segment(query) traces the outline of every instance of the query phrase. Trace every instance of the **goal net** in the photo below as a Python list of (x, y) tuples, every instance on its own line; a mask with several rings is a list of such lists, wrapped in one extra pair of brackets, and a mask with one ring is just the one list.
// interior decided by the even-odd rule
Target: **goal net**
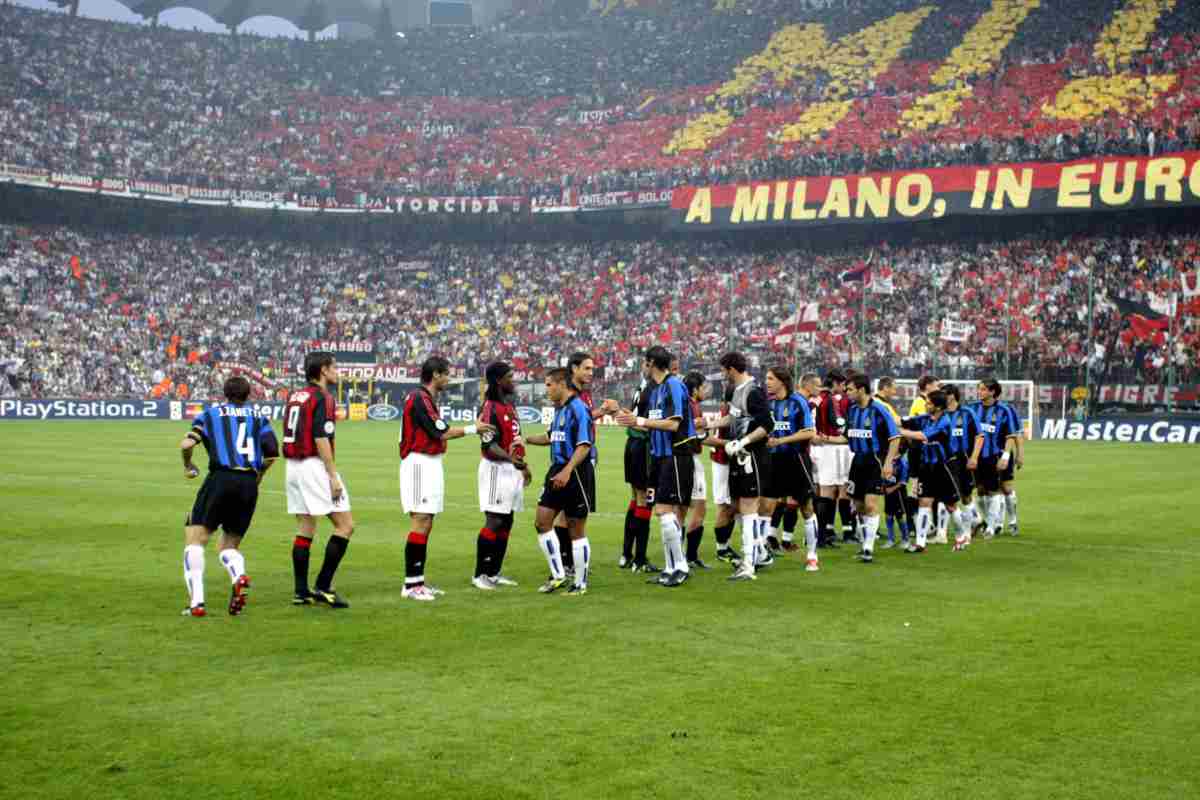
[[(1023, 425), (1026, 439), (1030, 441), (1036, 428), (1038, 408), (1036, 384), (1028, 380), (998, 380), (1002, 387), (1001, 400), (1009, 403), (1019, 414)], [(916, 379), (896, 379), (896, 409), (902, 416), (906, 416), (911, 404), (918, 394)], [(965, 379), (941, 381), (943, 386), (951, 384), (958, 386), (964, 404), (978, 401), (978, 379)]]

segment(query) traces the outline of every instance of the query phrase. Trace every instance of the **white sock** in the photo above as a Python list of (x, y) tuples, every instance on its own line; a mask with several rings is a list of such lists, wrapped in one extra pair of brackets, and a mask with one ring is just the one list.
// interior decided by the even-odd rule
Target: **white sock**
[(575, 569), (575, 586), (586, 587), (589, 573), (590, 563), (590, 545), (588, 539), (585, 537), (577, 540), (573, 540), (572, 545)]
[(971, 536), (971, 528), (969, 516), (965, 509), (961, 506), (953, 512), (953, 518), (956, 529), (956, 537), (962, 537), (969, 540)]
[(1016, 528), (1018, 523), (1017, 508), (1017, 497), (1015, 490), (1009, 494), (1004, 495), (1005, 504), (1008, 517), (1008, 521), (1010, 528)]
[(758, 516), (758, 548), (757, 555), (759, 561), (765, 561), (770, 553), (767, 543), (767, 538), (772, 529), (769, 517), (762, 516)]
[(687, 573), (689, 569), (683, 547), (683, 531), (675, 514), (668, 513), (659, 516), (664, 553), (665, 571), (670, 572), (681, 571)]
[(948, 508), (943, 504), (940, 504), (938, 511), (938, 520), (937, 527), (938, 535), (941, 536), (947, 534), (950, 516)]
[(916, 520), (916, 546), (924, 548), (927, 544), (928, 533), (932, 525), (932, 509), (928, 507), (919, 507)]
[(219, 552), (219, 558), (222, 564), (230, 575), (232, 582), (236, 582), (238, 578), (245, 574), (245, 562), (244, 557), (239, 550), (233, 548), (229, 548)]
[(988, 499), (988, 527), (994, 532), (998, 533), (1003, 524), (1004, 506), (1004, 499), (1003, 495), (991, 495)]
[(874, 545), (877, 535), (881, 518), (879, 514), (872, 516), (860, 517), (860, 524), (863, 529), (863, 547), (864, 551), (869, 553), (873, 551)]
[(805, 541), (807, 553), (807, 559), (812, 560), (817, 560), (818, 523), (816, 517), (814, 516), (804, 520), (805, 528)]
[(205, 553), (204, 547), (200, 545), (189, 545), (184, 548), (183, 562), (185, 583), (189, 593), (189, 606), (194, 607), (205, 603), (204, 585)]
[(757, 560), (756, 554), (757, 542), (756, 532), (757, 526), (757, 514), (743, 514), (742, 519), (742, 545), (743, 549), (741, 565), (743, 569), (748, 566), (752, 572)]
[(547, 560), (551, 575), (555, 579), (562, 580), (565, 576), (565, 571), (563, 567), (561, 554), (558, 549), (557, 536), (553, 530), (545, 533), (538, 533), (538, 544)]

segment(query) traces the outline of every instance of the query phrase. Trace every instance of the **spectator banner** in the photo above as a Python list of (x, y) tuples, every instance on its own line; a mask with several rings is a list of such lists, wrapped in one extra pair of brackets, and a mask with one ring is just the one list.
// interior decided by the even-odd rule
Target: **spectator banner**
[(578, 122), (583, 125), (596, 124), (604, 123), (615, 117), (621, 116), (624, 112), (624, 106), (618, 106), (613, 108), (590, 110), (582, 110), (578, 112)]
[(46, 185), (49, 181), (49, 172), (39, 169), (9, 164), (0, 164), (0, 180), (21, 183), (31, 185)]
[(968, 340), (973, 330), (971, 323), (953, 319), (943, 319), (940, 338), (944, 340), (954, 342), (962, 342)]
[(669, 189), (657, 190), (621, 191), (586, 194), (579, 194), (578, 199), (578, 208), (587, 211), (621, 209), (666, 208), (671, 205), (673, 190)]
[(355, 340), (347, 340), (327, 341), (315, 340), (308, 343), (310, 350), (331, 351), (339, 364), (375, 364), (376, 359), (374, 342)]
[(671, 225), (677, 229), (698, 230), (758, 228), (924, 220), (956, 215), (1002, 215), (1062, 213), (1192, 206), (1200, 206), (1200, 150), (1153, 157), (1100, 157), (1064, 163), (1030, 163), (973, 167), (948, 167), (851, 176), (803, 178), (760, 183), (677, 188), (671, 200)]
[(1048, 419), (1043, 422), (1039, 432), (1042, 440), (1051, 440), (1169, 444), (1197, 444), (1200, 440), (1200, 418), (1139, 415), (1128, 415), (1078, 421), (1070, 421), (1066, 419)]

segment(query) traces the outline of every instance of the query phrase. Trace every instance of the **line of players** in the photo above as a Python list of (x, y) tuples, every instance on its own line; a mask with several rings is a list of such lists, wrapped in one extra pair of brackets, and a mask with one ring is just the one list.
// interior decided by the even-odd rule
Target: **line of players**
[[(624, 467), (633, 494), (627, 511), (621, 567), (659, 574), (651, 581), (670, 588), (687, 582), (692, 568), (707, 569), (699, 554), (706, 508), (702, 447), (712, 448), (717, 558), (735, 565), (731, 580), (751, 580), (779, 554), (800, 549), (793, 542), (795, 523), (803, 516), (807, 571), (819, 571), (818, 546), (832, 546), (833, 509), (840, 494), (854, 501), (862, 534), (861, 560), (870, 563), (884, 505), (890, 524), (899, 517), (903, 540), (912, 520), (899, 444), (905, 438), (920, 475), (915, 530), (906, 552), (924, 552), (937, 502), (958, 525), (957, 550), (970, 544), (973, 521), (966, 510), (976, 471), (985, 497), (988, 536), (998, 532), (1006, 506), (1016, 534), (1013, 468), (1023, 462), (1019, 421), (994, 380), (981, 383), (979, 410), (959, 406), (957, 389), (922, 379), (923, 411), (902, 422), (889, 402), (895, 384), (884, 378), (876, 399), (866, 377), (830, 373), (823, 389), (816, 375), (805, 375), (795, 392), (790, 371), (777, 366), (767, 370), (765, 391), (749, 373), (745, 356), (731, 352), (720, 360), (728, 390), (720, 418), (706, 422), (699, 412), (710, 387), (698, 372), (679, 379), (672, 356), (661, 346), (645, 352), (642, 383), (630, 410), (609, 399), (596, 408), (589, 393), (594, 366), (588, 353), (573, 353), (567, 367), (548, 371), (544, 384), (555, 413), (548, 433), (523, 438), (515, 406), (512, 368), (498, 361), (487, 368), (485, 400), (477, 424), (450, 428), (439, 416), (437, 398), (449, 383), (449, 364), (433, 356), (422, 365), (422, 386), (405, 400), (399, 443), (401, 503), (412, 524), (406, 541), (404, 598), (430, 602), (443, 592), (424, 581), (427, 547), (435, 516), (444, 510), (443, 454), (450, 439), (479, 434), (482, 445), (477, 487), (485, 523), (478, 533), (474, 587), (486, 591), (517, 584), (500, 573), (514, 520), (533, 477), (525, 460), (526, 445), (548, 446), (552, 458), (534, 518), (538, 541), (551, 575), (538, 591), (586, 594), (592, 556), (585, 523), (595, 508), (595, 419), (610, 413), (628, 430)], [(237, 376), (224, 386), (228, 403), (204, 411), (180, 444), (187, 479), (199, 476), (190, 456), (196, 443), (208, 449), (210, 470), (185, 524), (184, 577), (189, 593), (188, 616), (204, 616), (204, 548), (213, 532), (223, 529), (219, 558), (232, 578), (229, 614), (241, 613), (251, 584), (239, 548), (257, 503), (257, 487), (279, 452), (271, 427), (248, 412), (249, 383)], [(332, 353), (311, 353), (304, 364), (308, 385), (290, 397), (284, 412), (287, 506), (298, 522), (292, 552), (296, 604), (347, 608), (349, 603), (333, 589), (333, 579), (354, 531), (349, 495), (334, 462), (335, 408), (329, 389), (338, 377)], [(330, 518), (333, 529), (315, 585), (309, 586), (309, 553), (320, 516)], [(660, 570), (647, 559), (650, 519), (659, 519), (665, 566)], [(742, 523), (742, 556), (730, 544), (737, 517)]]

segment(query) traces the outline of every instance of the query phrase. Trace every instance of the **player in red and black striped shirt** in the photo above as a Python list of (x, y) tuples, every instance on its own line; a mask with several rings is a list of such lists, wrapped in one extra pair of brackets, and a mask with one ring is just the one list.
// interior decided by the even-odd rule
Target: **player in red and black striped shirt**
[(496, 433), (495, 427), (484, 422), (451, 429), (441, 417), (437, 403), (438, 395), (450, 384), (449, 362), (440, 356), (430, 356), (422, 365), (421, 377), (422, 387), (410, 394), (404, 403), (399, 441), (400, 469), (400, 486), (402, 506), (411, 517), (411, 528), (405, 548), (406, 575), (402, 598), (426, 601), (434, 600), (437, 592), (424, 584), (428, 537), (431, 533), (434, 517), (444, 509), (444, 478), (442, 458), (448, 440), (478, 433), (482, 436)]
[(515, 390), (513, 370), (506, 362), (495, 362), (487, 367), (485, 399), (478, 420), (496, 427), (496, 434), (481, 434), (481, 459), (478, 470), (478, 490), (481, 510), (485, 515), (485, 526), (479, 531), (475, 572), (472, 582), (476, 588), (489, 591), (501, 586), (516, 586), (515, 582), (500, 574), (516, 512), (523, 509), (523, 491), (532, 482), (532, 475), (525, 461), (525, 451), (517, 411), (512, 401)]
[[(285, 459), (285, 485), (289, 513), (296, 514), (298, 529), (293, 543), (292, 556), (295, 584), (294, 605), (307, 605), (317, 601), (335, 608), (346, 608), (349, 604), (332, 589), (333, 577), (348, 546), (354, 527), (348, 493), (334, 463), (334, 439), (336, 423), (336, 407), (327, 387), (337, 381), (337, 364), (331, 352), (312, 352), (305, 357), (305, 374), (309, 384), (291, 395), (284, 410), (283, 452)], [(317, 517), (327, 516), (335, 528), (327, 544), (324, 561), (313, 590), (309, 590), (308, 577), (311, 544), (315, 534)]]

